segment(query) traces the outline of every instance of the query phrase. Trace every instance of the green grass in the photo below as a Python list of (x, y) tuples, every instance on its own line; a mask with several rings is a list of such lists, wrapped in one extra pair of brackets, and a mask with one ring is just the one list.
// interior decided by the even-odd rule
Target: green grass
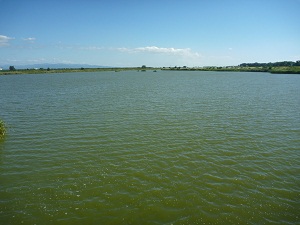
[(294, 66), (292, 67), (272, 67), (270, 71), (272, 73), (282, 73), (295, 74), (299, 74), (300, 72), (300, 66)]
[(231, 67), (214, 67), (194, 68), (179, 68), (181, 67), (174, 68), (164, 68), (164, 70), (170, 70), (183, 71), (181, 70), (190, 71), (210, 71), (239, 72), (266, 72), (273, 73), (292, 74), (300, 74), (300, 66), (294, 66), (284, 67), (280, 66), (276, 67), (244, 67), (235, 66)]
[(0, 140), (4, 138), (6, 134), (6, 128), (5, 124), (1, 119), (0, 122)]

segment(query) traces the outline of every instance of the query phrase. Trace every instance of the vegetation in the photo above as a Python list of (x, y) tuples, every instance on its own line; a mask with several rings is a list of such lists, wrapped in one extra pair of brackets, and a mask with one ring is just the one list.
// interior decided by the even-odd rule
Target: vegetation
[(146, 65), (142, 65), (141, 70), (141, 71), (145, 72), (147, 68)]
[(16, 70), (14, 66), (10, 66), (9, 69), (11, 71), (15, 71)]
[(284, 62), (280, 62), (270, 63), (272, 62), (266, 63), (243, 63), (238, 66), (242, 67), (289, 67), (300, 66), (300, 61), (293, 62), (291, 61), (282, 61)]
[(44, 68), (36, 69), (24, 69), (8, 70), (4, 70), (0, 71), (0, 75), (4, 75), (23, 74), (36, 74), (55, 73), (65, 73), (84, 72), (96, 72), (113, 71), (111, 72), (118, 71), (128, 71), (132, 70), (139, 71), (144, 70), (142, 71), (151, 70), (157, 69), (159, 68), (147, 67), (127, 67), (123, 68), (74, 68), (54, 69), (49, 69), (51, 68), (43, 69)]
[(186, 66), (180, 67), (174, 66), (176, 67), (166, 67), (160, 68), (146, 67), (146, 65), (142, 65), (141, 67), (136, 67), (114, 68), (76, 68), (52, 69), (48, 68), (46, 69), (42, 68), (38, 69), (17, 69), (13, 66), (9, 66), (9, 70), (1, 70), (0, 75), (21, 74), (33, 74), (56, 73), (63, 73), (86, 72), (92, 72), (113, 71), (117, 72), (122, 71), (127, 71), (132, 70), (139, 71), (156, 70), (160, 69), (165, 70), (170, 70), (183, 71), (181, 70), (190, 71), (218, 71), (241, 72), (264, 72), (275, 73), (296, 74), (300, 74), (300, 61), (293, 62), (291, 61), (282, 61), (284, 62), (266, 63), (243, 63), (237, 66), (232, 66), (218, 67), (214, 66), (208, 67), (195, 67), (191, 68)]
[(174, 70), (201, 71), (216, 71), (247, 72), (260, 72), (279, 73), (296, 74), (300, 74), (300, 61), (293, 62), (289, 61), (283, 61), (285, 62), (267, 63), (244, 63), (237, 66), (215, 67), (216, 66), (208, 67), (203, 67), (189, 68), (185, 66), (181, 67), (176, 67), (178, 66), (165, 68), (162, 69), (169, 70)]
[(238, 67), (213, 67), (193, 68), (185, 68), (185, 69), (177, 67), (178, 68), (165, 68), (162, 70), (177, 70), (177, 71), (181, 70), (192, 71), (208, 71), (233, 72), (267, 72), (271, 73), (293, 74), (300, 74), (300, 66), (290, 67), (273, 67), (269, 68), (263, 67), (240, 67), (236, 66)]
[(1, 119), (0, 121), (0, 140), (2, 140), (5, 136), (6, 132), (6, 128), (4, 123)]

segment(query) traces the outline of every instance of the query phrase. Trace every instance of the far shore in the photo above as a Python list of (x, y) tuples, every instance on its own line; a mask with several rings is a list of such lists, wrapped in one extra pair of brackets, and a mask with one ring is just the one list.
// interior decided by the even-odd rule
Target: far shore
[(300, 66), (294, 66), (262, 67), (246, 67), (235, 66), (231, 67), (174, 67), (161, 67), (157, 68), (153, 67), (135, 67), (113, 68), (75, 68), (53, 69), (50, 68), (46, 69), (42, 68), (38, 69), (27, 69), (5, 70), (0, 70), (0, 75), (10, 75), (33, 74), (42, 74), (61, 73), (65, 73), (88, 72), (102, 72), (109, 71), (113, 72), (128, 71), (136, 71), (140, 72), (151, 71), (156, 72), (157, 70), (178, 71), (206, 71), (229, 72), (265, 72), (277, 74), (300, 74)]
[(12, 75), (31, 74), (42, 74), (61, 73), (68, 73), (87, 72), (105, 72), (109, 71), (111, 72), (130, 71), (136, 71), (157, 70), (160, 68), (154, 68), (146, 67), (148, 68), (134, 67), (125, 67), (123, 68), (71, 68), (55, 69), (57, 68), (49, 69), (51, 68), (46, 69), (42, 68), (38, 69), (24, 69), (8, 70), (4, 70), (0, 71), (0, 75)]
[(192, 68), (182, 67), (184, 68), (179, 67), (165, 68), (163, 68), (167, 70), (184, 71), (210, 71), (229, 72), (266, 72), (276, 74), (300, 74), (300, 66), (286, 66), (266, 67), (251, 67), (231, 66), (233, 67), (228, 66), (226, 67), (206, 67), (196, 68)]

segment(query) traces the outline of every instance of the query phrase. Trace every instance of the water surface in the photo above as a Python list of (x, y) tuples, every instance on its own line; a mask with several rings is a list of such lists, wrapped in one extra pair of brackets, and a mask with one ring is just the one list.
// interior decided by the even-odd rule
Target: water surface
[(0, 222), (6, 224), (205, 224), (299, 224), (300, 192), (300, 75), (277, 75), (265, 73), (189, 72), (160, 71), (155, 72), (117, 72), (0, 76), (0, 116), (9, 127), (7, 139), (0, 144)]

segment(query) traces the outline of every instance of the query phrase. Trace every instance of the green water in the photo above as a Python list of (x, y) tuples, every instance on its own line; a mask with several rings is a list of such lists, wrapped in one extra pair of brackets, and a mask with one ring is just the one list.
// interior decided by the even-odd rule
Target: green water
[(0, 116), (8, 125), (8, 136), (0, 145), (0, 224), (282, 224), (300, 224), (300, 76), (294, 75), (259, 73), (176, 72), (160, 71), (156, 72), (115, 72), (38, 75), (0, 76)]

